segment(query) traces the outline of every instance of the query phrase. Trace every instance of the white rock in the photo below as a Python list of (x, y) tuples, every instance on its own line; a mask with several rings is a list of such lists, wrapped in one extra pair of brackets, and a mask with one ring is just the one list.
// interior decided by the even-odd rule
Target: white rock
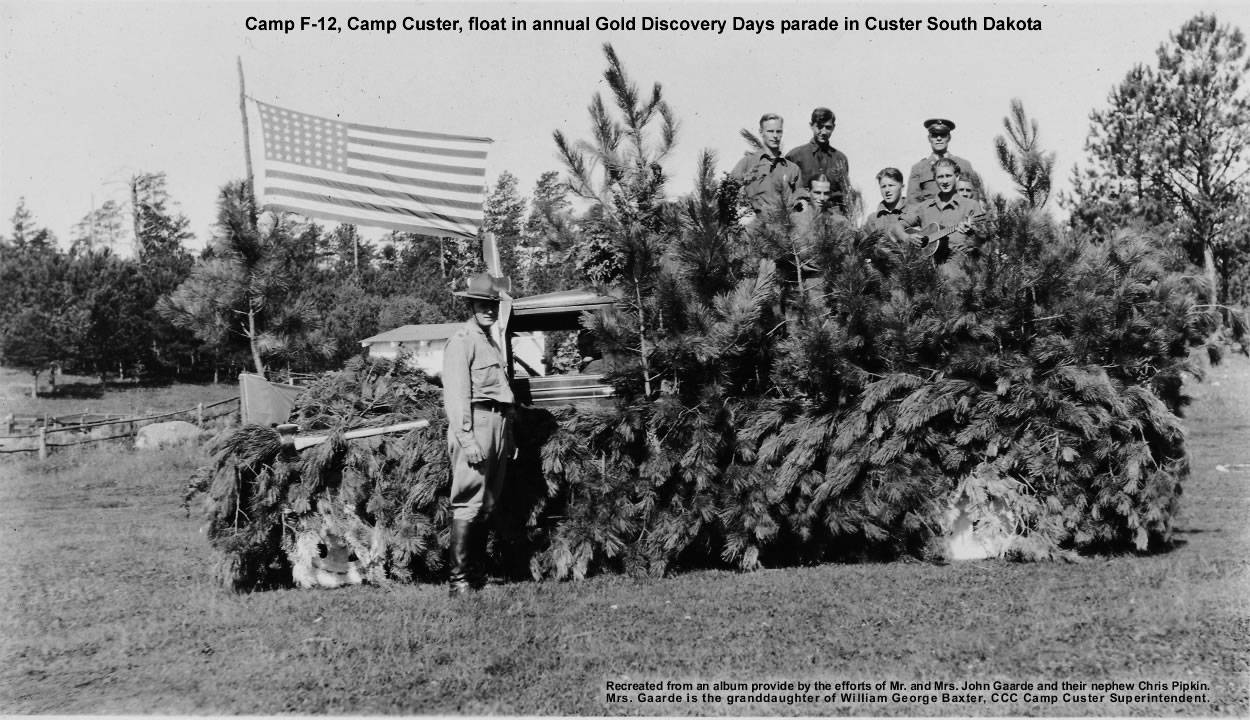
[(201, 430), (192, 423), (184, 421), (171, 421), (151, 424), (140, 428), (136, 435), (135, 449), (150, 450), (187, 443), (194, 443), (199, 441)]

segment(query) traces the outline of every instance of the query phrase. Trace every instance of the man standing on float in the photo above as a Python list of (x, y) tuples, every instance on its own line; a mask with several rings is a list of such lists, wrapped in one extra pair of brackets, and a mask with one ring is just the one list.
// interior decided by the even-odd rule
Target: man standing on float
[(799, 188), (809, 190), (814, 179), (822, 175), (831, 183), (832, 206), (843, 215), (847, 214), (849, 186), (849, 164), (845, 154), (830, 145), (830, 139), (836, 126), (836, 117), (831, 109), (819, 106), (811, 114), (812, 141), (793, 149), (786, 154), (786, 158), (796, 164), (800, 171)]
[(937, 195), (937, 188), (934, 179), (934, 167), (938, 160), (946, 158), (954, 162), (959, 176), (972, 180), (979, 193), (982, 189), (981, 179), (973, 169), (970, 162), (948, 152), (951, 132), (955, 127), (955, 122), (945, 119), (935, 118), (924, 121), (924, 126), (928, 131), (928, 138), (931, 149), (931, 154), (912, 166), (909, 174), (906, 200), (908, 205), (916, 205), (926, 202)]

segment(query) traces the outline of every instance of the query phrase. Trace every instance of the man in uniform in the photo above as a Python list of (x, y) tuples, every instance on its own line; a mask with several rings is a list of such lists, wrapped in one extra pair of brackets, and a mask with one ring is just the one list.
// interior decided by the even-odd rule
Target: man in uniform
[(969, 162), (948, 152), (951, 131), (955, 128), (954, 122), (946, 119), (936, 118), (927, 120), (923, 123), (929, 134), (928, 138), (931, 149), (931, 154), (913, 165), (909, 174), (906, 199), (907, 204), (916, 205), (927, 201), (937, 193), (933, 180), (933, 166), (939, 159), (948, 158), (955, 163), (959, 174), (972, 180), (979, 191), (981, 187), (981, 181)]
[[(888, 231), (891, 237), (902, 244), (913, 240), (905, 230), (921, 226), (927, 230), (935, 224), (939, 232), (954, 228), (953, 232), (944, 240), (945, 246), (939, 245), (933, 257), (943, 275), (952, 280), (966, 276), (963, 266), (966, 259), (977, 251), (976, 224), (980, 217), (980, 202), (960, 197), (956, 189), (958, 171), (955, 162), (949, 158), (942, 158), (935, 163), (933, 170), (933, 181), (937, 190), (936, 196), (920, 204), (910, 206), (899, 215), (898, 222), (892, 225)], [(944, 242), (938, 239), (931, 242)]]
[(896, 222), (903, 211), (905, 206), (902, 193), (903, 189), (903, 176), (899, 169), (892, 167), (888, 167), (881, 170), (876, 176), (882, 198), (875, 211), (871, 212), (865, 222), (865, 230), (884, 232)]
[(759, 128), (764, 149), (747, 151), (729, 174), (742, 184), (742, 195), (758, 215), (780, 207), (784, 196), (795, 191), (799, 178), (799, 168), (781, 153), (781, 144), (783, 132), (783, 119), (775, 113), (767, 113), (760, 118)]
[(512, 424), (514, 399), (506, 372), (505, 355), (492, 331), (499, 313), (500, 289), (495, 279), (483, 272), (470, 278), (466, 290), (454, 294), (469, 301), (472, 316), (448, 341), (444, 350), (442, 381), (444, 408), (448, 418), (448, 446), (452, 469), (451, 502), (453, 514), (451, 530), (449, 592), (456, 597), (481, 584), (488, 521), (499, 497), (513, 447)]
[(819, 106), (811, 114), (811, 128), (813, 135), (811, 142), (790, 150), (785, 156), (797, 165), (800, 171), (799, 189), (809, 189), (813, 180), (823, 174), (831, 182), (833, 207), (844, 216), (846, 215), (849, 189), (849, 164), (845, 155), (830, 145), (829, 141), (836, 125), (836, 118), (832, 110)]

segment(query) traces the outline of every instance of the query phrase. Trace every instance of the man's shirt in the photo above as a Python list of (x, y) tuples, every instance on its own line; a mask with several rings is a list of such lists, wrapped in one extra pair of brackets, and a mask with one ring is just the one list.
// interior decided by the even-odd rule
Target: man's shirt
[(901, 200), (893, 209), (886, 208), (883, 202), (879, 203), (876, 210), (869, 215), (865, 222), (864, 229), (871, 231), (877, 230), (886, 231), (892, 225), (897, 222), (904, 211), (904, 206)]
[(833, 205), (845, 216), (847, 208), (847, 194), (849, 190), (849, 164), (845, 154), (829, 145), (822, 146), (810, 140), (807, 144), (794, 148), (785, 156), (797, 165), (800, 171), (799, 188), (804, 189), (809, 188), (812, 180), (823, 174), (830, 180)]
[[(931, 154), (911, 167), (908, 179), (906, 199), (907, 204), (912, 205), (923, 203), (937, 195), (937, 187), (933, 175), (933, 166), (940, 159), (937, 155)], [(959, 169), (961, 177), (970, 178), (979, 192), (983, 191), (981, 180), (968, 160), (947, 153), (944, 157), (953, 161)]]
[[(917, 205), (910, 206), (897, 217), (902, 228), (920, 227), (926, 229), (935, 222), (942, 231), (957, 225), (963, 220), (970, 217), (975, 221), (981, 214), (981, 206), (978, 201), (964, 198), (954, 193), (949, 200), (943, 201), (937, 196)], [(952, 252), (966, 255), (977, 247), (974, 239), (962, 233), (954, 233), (947, 237), (947, 244)], [(943, 258), (935, 256), (936, 260), (940, 262)]]
[(778, 206), (783, 195), (788, 195), (796, 190), (800, 173), (798, 166), (783, 155), (774, 156), (767, 149), (746, 152), (729, 174), (742, 183), (742, 196), (758, 214)]
[(464, 448), (475, 442), (473, 433), (472, 402), (491, 401), (510, 404), (515, 403), (505, 370), (505, 360), (502, 350), (474, 319), (470, 319), (448, 340), (444, 348), (442, 377), (444, 406), (452, 432)]

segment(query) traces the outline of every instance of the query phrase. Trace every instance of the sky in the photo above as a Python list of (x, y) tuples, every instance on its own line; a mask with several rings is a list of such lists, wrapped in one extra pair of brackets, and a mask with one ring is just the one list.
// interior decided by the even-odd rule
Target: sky
[[(197, 249), (211, 237), (218, 188), (246, 175), (236, 59), (241, 59), (248, 96), (295, 110), (367, 124), (491, 137), (488, 182), (505, 170), (517, 176), (527, 197), (543, 171), (561, 169), (551, 131), (589, 138), (587, 106), (595, 92), (605, 92), (603, 43), (612, 43), (633, 80), (645, 89), (658, 82), (681, 124), (678, 145), (665, 163), (674, 197), (691, 190), (697, 156), (705, 148), (716, 151), (721, 171), (730, 169), (746, 148), (738, 129), (756, 128), (760, 114), (777, 111), (785, 118), (785, 148), (808, 142), (810, 109), (826, 105), (838, 114), (832, 143), (849, 157), (851, 182), (875, 203), (877, 170), (890, 165), (906, 170), (928, 153), (923, 120), (938, 116), (956, 121), (950, 151), (971, 161), (991, 192), (1011, 192), (1010, 180), (997, 166), (992, 143), (1017, 96), (1040, 126), (1042, 146), (1056, 153), (1060, 188), (1082, 158), (1091, 109), (1104, 107), (1109, 92), (1136, 63), (1153, 63), (1157, 46), (1197, 12), (1214, 12), (1221, 21), (1250, 31), (1250, 3), (1218, 2), (1080, 3), (864, 3), (406, 2), (47, 2), (0, 0), (0, 234), (6, 234), (19, 199), (68, 247), (75, 223), (106, 200), (125, 201), (128, 178), (135, 173), (164, 171), (177, 208), (189, 217)], [(404, 18), (458, 20), (462, 31), (350, 30), (352, 17), (403, 23)], [(544, 31), (512, 29), (512, 20), (586, 18), (589, 30)], [(645, 29), (647, 19), (725, 21), (724, 31)], [(986, 30), (986, 17), (1035, 22), (1041, 29)], [(781, 31), (783, 22), (836, 19), (839, 28)], [(294, 21), (294, 31), (248, 29), (248, 20)], [(916, 30), (870, 30), (869, 25), (904, 18), (919, 22)], [(468, 30), (469, 18), (506, 19), (506, 30)], [(338, 31), (298, 28), (301, 19), (334, 18)], [(771, 30), (734, 29), (734, 18), (759, 24), (772, 20)], [(957, 26), (973, 29), (928, 29), (929, 18)], [(595, 29), (596, 22), (626, 25), (618, 29)]]

